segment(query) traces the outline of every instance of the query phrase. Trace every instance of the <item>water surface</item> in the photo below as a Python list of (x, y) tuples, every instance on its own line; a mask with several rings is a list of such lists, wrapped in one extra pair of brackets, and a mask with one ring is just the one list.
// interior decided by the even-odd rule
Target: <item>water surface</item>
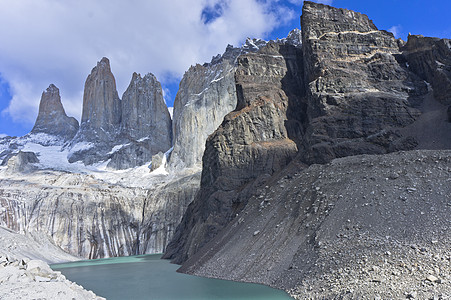
[(172, 299), (176, 300), (183, 299), (209, 300), (214, 299), (253, 299), (282, 300), (291, 299), (285, 292), (262, 285), (198, 277), (175, 272), (180, 266), (169, 263), (169, 261), (160, 259), (162, 255), (143, 255), (139, 256), (112, 258), (83, 261), (61, 264), (55, 264), (50, 267), (55, 270), (61, 271), (68, 279), (77, 283), (101, 296), (105, 297), (109, 300), (120, 299)]

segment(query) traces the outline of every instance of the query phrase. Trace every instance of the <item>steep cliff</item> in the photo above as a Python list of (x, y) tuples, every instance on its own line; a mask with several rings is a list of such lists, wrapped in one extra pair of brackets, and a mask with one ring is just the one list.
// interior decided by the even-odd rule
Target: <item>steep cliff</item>
[(72, 139), (78, 131), (79, 127), (78, 121), (75, 118), (67, 116), (61, 102), (59, 90), (55, 85), (51, 84), (42, 94), (40, 103), (38, 117), (30, 134), (43, 133), (56, 136), (60, 138), (64, 141), (68, 141)]
[(414, 107), (421, 103), (421, 96), (427, 92), (426, 86), (422, 80), (409, 71), (402, 61), (402, 55), (396, 41), (391, 33), (379, 30), (366, 15), (311, 2), (304, 2), (301, 20), (308, 105), (309, 125), (306, 131), (307, 151), (301, 155), (306, 163), (324, 163), (334, 158), (365, 153), (382, 154), (393, 151), (413, 149), (417, 143), (412, 137), (402, 137), (396, 129), (412, 123), (421, 112)]
[(302, 42), (295, 46), (285, 44), (288, 40), (268, 44), (255, 54), (242, 55), (237, 59), (239, 66), (235, 74), (237, 97), (237, 109), (226, 116), (223, 123), (207, 141), (203, 161), (203, 167), (200, 193), (189, 207), (169, 246), (165, 256), (179, 263), (194, 255), (242, 210), (259, 185), (271, 185), (271, 175), (281, 170), (296, 156), (300, 166), (328, 162), (335, 158), (363, 154), (384, 154), (395, 151), (413, 149), (419, 144), (418, 137), (403, 129), (415, 122), (421, 114), (421, 107), (428, 85), (406, 67), (404, 58), (393, 35), (385, 31), (379, 31), (367, 16), (355, 12), (306, 1), (303, 8), (302, 23)]
[(169, 164), (170, 168), (174, 170), (180, 170), (184, 168), (200, 168), (207, 137), (215, 131), (223, 120), (225, 115), (235, 109), (237, 101), (234, 76), (237, 65), (236, 60), (239, 55), (250, 52), (254, 52), (267, 43), (263, 40), (255, 39), (247, 39), (246, 43), (239, 49), (229, 45), (223, 54), (212, 58), (210, 63), (192, 66), (183, 76), (174, 103), (173, 127), (174, 145)]
[(166, 152), (171, 148), (172, 138), (172, 123), (167, 106), (164, 101), (161, 85), (153, 74), (149, 73), (142, 78), (140, 74), (134, 73), (129, 86), (122, 96), (122, 115), (120, 127), (120, 135), (115, 139), (122, 142), (121, 148), (114, 152), (111, 157), (108, 166), (115, 169), (124, 169), (142, 165), (152, 160), (152, 156), (160, 152)]
[(407, 62), (408, 68), (425, 80), (431, 84), (433, 89), (435, 98), (444, 104), (451, 105), (451, 40), (427, 37), (415, 35), (409, 35), (407, 43), (402, 49)]
[(21, 174), (8, 173), (4, 170), (0, 170), (0, 225), (21, 233), (38, 232), (47, 236), (58, 246), (68, 253), (85, 258), (96, 258), (154, 253), (161, 253), (170, 239), (186, 208), (193, 198), (198, 189), (199, 175), (182, 176), (167, 183), (161, 177), (146, 179), (134, 185), (115, 181), (131, 174), (110, 175), (105, 178), (97, 178), (93, 175), (51, 171), (37, 171), (27, 174), (26, 178)]
[(303, 114), (295, 112), (302, 111), (303, 82), (302, 77), (302, 51), (297, 47), (289, 43), (279, 42), (271, 42), (255, 53), (244, 54), (238, 57), (235, 75), (237, 99), (237, 109), (226, 116), (222, 124), (207, 140), (203, 161), (201, 189), (196, 199), (190, 206), (175, 234), (174, 239), (168, 247), (165, 257), (174, 259), (174, 262), (181, 262), (193, 254), (212, 238), (237, 213), (244, 207), (250, 194), (272, 174), (282, 169), (297, 153), (297, 142), (302, 130)]
[(119, 132), (121, 117), (121, 103), (116, 88), (116, 84), (114, 76), (111, 71), (109, 60), (104, 57), (92, 70), (85, 83), (83, 99), (83, 105), (81, 122), (79, 130), (70, 144), (72, 151), (68, 158), (70, 162), (81, 161), (85, 164), (92, 164), (96, 162), (104, 160), (113, 147), (114, 140)]

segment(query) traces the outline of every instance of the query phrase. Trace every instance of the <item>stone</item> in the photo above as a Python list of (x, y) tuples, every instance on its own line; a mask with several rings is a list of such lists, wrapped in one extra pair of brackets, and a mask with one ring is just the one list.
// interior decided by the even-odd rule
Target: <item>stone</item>
[(436, 276), (429, 274), (431, 275), (429, 275), (425, 278), (429, 281), (434, 283), (435, 282), (439, 281), (439, 277), (438, 279)]
[(2, 165), (7, 165), (7, 171), (11, 173), (17, 173), (15, 172), (23, 173), (27, 173), (32, 171), (36, 169), (36, 165), (35, 164), (39, 163), (39, 160), (34, 152), (29, 152), (19, 151), (18, 153), (10, 154), (3, 160)]
[(39, 113), (33, 128), (31, 131), (32, 134), (43, 133), (56, 136), (60, 138), (64, 141), (70, 141), (75, 135), (79, 128), (79, 123), (75, 118), (67, 116), (62, 104), (59, 90), (55, 85), (51, 84), (42, 94), (39, 107)]
[(151, 171), (153, 171), (160, 167), (162, 165), (164, 158), (164, 153), (160, 152), (152, 156), (152, 160), (150, 168)]
[(409, 143), (392, 128), (402, 128), (414, 122), (421, 112), (415, 107), (427, 91), (426, 84), (397, 61), (402, 57), (396, 41), (391, 33), (378, 30), (371, 20), (365, 15), (344, 9), (340, 9), (311, 2), (305, 2), (301, 19), (304, 57), (308, 103), (307, 115), (311, 118), (306, 131), (307, 150), (301, 155), (305, 163), (325, 163), (334, 158), (366, 153), (371, 154), (381, 154), (394, 151), (413, 149), (416, 145), (415, 141)]
[(451, 105), (451, 40), (430, 37), (426, 37), (419, 35), (409, 35), (408, 40), (405, 46), (401, 48), (403, 50), (403, 54), (408, 64), (409, 69), (411, 70), (421, 78), (431, 84), (435, 98), (444, 104)]
[(448, 121), (451, 122), (451, 106), (448, 106), (447, 111)]
[(221, 125), (207, 140), (203, 159), (203, 168), (200, 192), (188, 209), (174, 236), (174, 240), (169, 244), (164, 257), (173, 259), (176, 263), (182, 262), (192, 255), (216, 235), (246, 204), (250, 196), (264, 180), (287, 165), (294, 157), (298, 150), (296, 142), (302, 129), (303, 115), (294, 112), (302, 107), (301, 101), (303, 84), (302, 79), (302, 53), (299, 48), (289, 43), (279, 42), (270, 42), (256, 52), (244, 54), (238, 57), (237, 62), (238, 66), (235, 73), (237, 105), (235, 110), (226, 115)]
[(149, 73), (142, 78), (140, 74), (134, 73), (129, 86), (122, 96), (122, 115), (119, 136), (115, 139), (122, 142), (121, 148), (112, 154), (108, 167), (115, 169), (126, 169), (142, 165), (149, 162), (154, 154), (161, 152), (165, 152), (171, 148), (172, 136), (172, 123), (167, 106), (164, 102), (161, 85), (153, 74)]
[[(71, 142), (69, 146), (71, 150), (68, 157), (69, 162), (82, 161), (87, 165), (106, 159), (113, 146), (116, 137), (119, 132), (121, 117), (121, 103), (116, 88), (116, 84), (114, 76), (111, 71), (109, 59), (103, 57), (92, 70), (90, 75), (86, 79), (84, 90), (82, 116), (79, 130)], [(87, 148), (85, 145), (91, 145)]]

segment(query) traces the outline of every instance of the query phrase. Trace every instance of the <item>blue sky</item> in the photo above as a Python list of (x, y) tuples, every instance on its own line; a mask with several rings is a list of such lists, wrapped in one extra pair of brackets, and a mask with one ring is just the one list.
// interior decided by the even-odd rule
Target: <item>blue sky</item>
[[(30, 131), (36, 118), (41, 94), (52, 82), (60, 88), (63, 104), (68, 115), (80, 119), (83, 88), (84, 82), (92, 67), (104, 56), (109, 57), (120, 96), (124, 92), (134, 71), (144, 74), (148, 72), (154, 73), (163, 85), (167, 102), (171, 106), (178, 88), (179, 79), (191, 64), (207, 62), (215, 55), (223, 52), (227, 44), (238, 46), (248, 37), (257, 37), (266, 39), (283, 38), (292, 28), (299, 28), (302, 0), (225, 0), (161, 1), (135, 0), (128, 2), (117, 0), (69, 0), (65, 1), (45, 0), (0, 0), (0, 84), (0, 134), (23, 135)], [(376, 1), (348, 0), (316, 0), (337, 7), (350, 9), (367, 14), (379, 29), (389, 30), (405, 40), (408, 33), (451, 38), (451, 0), (380, 0)]]

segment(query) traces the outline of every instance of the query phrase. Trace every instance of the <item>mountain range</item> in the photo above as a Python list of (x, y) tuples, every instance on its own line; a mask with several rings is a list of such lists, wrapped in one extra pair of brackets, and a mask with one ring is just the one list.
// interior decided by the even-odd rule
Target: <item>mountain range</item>
[[(270, 41), (249, 38), (241, 48), (230, 47), (207, 63), (191, 66), (182, 78), (175, 101), (172, 118), (164, 102), (161, 85), (153, 74), (133, 74), (129, 87), (119, 99), (109, 60), (103, 57), (92, 70), (85, 83), (81, 123), (65, 114), (57, 87), (52, 84), (43, 92), (36, 122), (31, 132), (23, 137), (0, 137), (0, 225), (22, 234), (38, 233), (47, 237), (39, 242), (56, 245), (66, 252), (81, 258), (96, 258), (164, 252), (164, 257), (182, 265), (181, 271), (196, 275), (267, 284), (285, 290), (298, 299), (368, 299), (397, 298), (445, 299), (451, 294), (450, 243), (451, 183), (451, 40), (409, 35), (407, 42), (393, 37), (392, 33), (378, 29), (366, 15), (304, 0), (300, 30), (294, 29), (286, 38)], [(14, 256), (14, 248), (6, 254)]]

